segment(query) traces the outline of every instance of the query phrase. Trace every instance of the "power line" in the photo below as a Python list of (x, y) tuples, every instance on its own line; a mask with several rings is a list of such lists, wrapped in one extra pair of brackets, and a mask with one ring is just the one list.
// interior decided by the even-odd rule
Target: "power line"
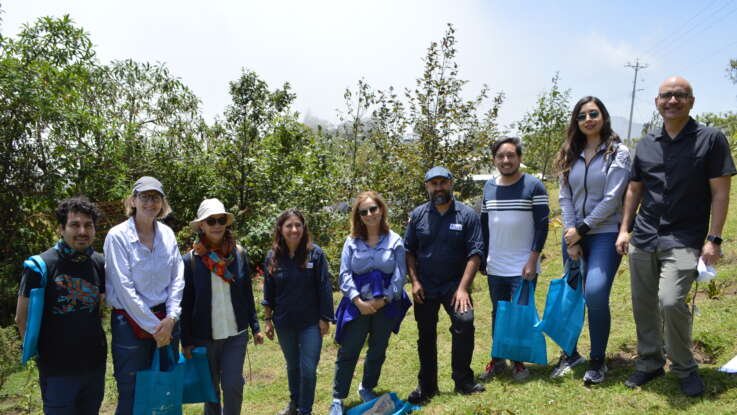
[(713, 5), (719, 1), (717, 0), (712, 0), (711, 2), (694, 14), (682, 25), (677, 28), (656, 42), (648, 49), (645, 52), (646, 55), (655, 50), (663, 43), (666, 42), (681, 31), (683, 30), (702, 13)]
[(628, 146), (632, 146), (631, 139), (631, 133), (633, 112), (635, 97), (637, 89), (637, 77), (639, 70), (647, 68), (648, 64), (641, 64), (638, 58), (633, 66), (629, 61), (625, 67), (634, 68), (634, 77), (631, 96), (631, 103), (629, 115), (627, 137)]

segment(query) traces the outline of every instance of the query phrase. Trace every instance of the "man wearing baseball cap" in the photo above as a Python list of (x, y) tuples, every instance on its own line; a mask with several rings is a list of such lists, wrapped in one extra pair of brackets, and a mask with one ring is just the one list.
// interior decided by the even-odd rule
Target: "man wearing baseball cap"
[(424, 179), (429, 201), (417, 207), (411, 212), (410, 219), (405, 235), (405, 243), (408, 271), (412, 284), (412, 292), (419, 335), (418, 346), (420, 365), (417, 388), (409, 395), (408, 400), (416, 404), (426, 402), (438, 393), (437, 378), (437, 332), (438, 312), (441, 304), (451, 319), (452, 349), (452, 376), (455, 383), (455, 391), (464, 395), (485, 391), (484, 387), (476, 383), (470, 365), (474, 347), (474, 318), (472, 301), (468, 291), (481, 261), (483, 243), (479, 217), (474, 210), (452, 197), (453, 177), (447, 168), (436, 166), (426, 172)]

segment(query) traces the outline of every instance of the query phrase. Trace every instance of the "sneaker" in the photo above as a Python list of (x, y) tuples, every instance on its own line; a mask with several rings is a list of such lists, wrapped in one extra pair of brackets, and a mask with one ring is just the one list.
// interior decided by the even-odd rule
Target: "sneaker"
[(643, 385), (658, 377), (663, 376), (664, 372), (663, 367), (651, 372), (637, 371), (633, 372), (625, 382), (625, 386), (629, 388), (635, 388)]
[(572, 372), (572, 368), (580, 364), (585, 363), (586, 359), (578, 353), (576, 352), (573, 356), (569, 357), (564, 353), (562, 353), (558, 363), (553, 371), (550, 376), (551, 379), (555, 379), (563, 377)]
[(479, 380), (484, 382), (488, 382), (495, 376), (502, 373), (506, 368), (506, 361), (503, 359), (492, 359), (486, 366), (485, 371), (479, 375)]
[(407, 401), (415, 405), (419, 405), (423, 404), (427, 402), (438, 393), (437, 388), (431, 391), (425, 390), (422, 389), (420, 385), (408, 395)]
[(514, 365), (512, 369), (512, 376), (515, 381), (522, 381), (528, 378), (530, 374), (529, 371), (522, 362), (514, 362)]
[(329, 411), (329, 415), (343, 415), (343, 409), (342, 402), (337, 400), (334, 400), (330, 407)]
[(701, 396), (704, 392), (704, 385), (703, 381), (699, 375), (697, 371), (692, 371), (687, 377), (680, 379), (680, 387), (682, 392), (687, 396), (692, 397), (696, 397)]
[(584, 375), (583, 379), (584, 385), (600, 384), (605, 380), (605, 376), (608, 370), (607, 366), (603, 363), (597, 368), (590, 366)]
[(470, 383), (462, 385), (457, 385), (455, 388), (455, 392), (464, 395), (468, 395), (483, 392), (486, 390), (484, 386), (478, 383)]
[(374, 393), (373, 389), (370, 389), (364, 388), (362, 384), (359, 384), (359, 388), (358, 388), (357, 392), (361, 400), (365, 403), (374, 399), (378, 396)]
[(281, 411), (276, 415), (297, 415), (297, 412), (296, 403), (292, 401), (290, 401), (286, 407)]

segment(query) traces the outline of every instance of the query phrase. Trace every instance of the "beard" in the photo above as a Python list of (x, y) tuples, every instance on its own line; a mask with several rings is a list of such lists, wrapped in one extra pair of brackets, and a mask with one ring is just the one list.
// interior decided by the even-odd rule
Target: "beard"
[(452, 191), (438, 191), (433, 194), (430, 195), (430, 199), (433, 204), (436, 205), (442, 205), (447, 203), (451, 200), (452, 196)]
[(500, 168), (497, 169), (502, 176), (512, 176), (516, 175), (519, 170), (519, 166), (518, 166), (512, 170), (507, 169), (503, 170)]

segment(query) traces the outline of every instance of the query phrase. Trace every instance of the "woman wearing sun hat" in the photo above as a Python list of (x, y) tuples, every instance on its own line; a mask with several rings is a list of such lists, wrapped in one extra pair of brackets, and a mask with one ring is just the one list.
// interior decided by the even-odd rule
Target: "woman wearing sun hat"
[(114, 309), (111, 315), (111, 345), (118, 396), (116, 415), (132, 414), (136, 372), (149, 368), (154, 351), (158, 348), (169, 346), (176, 356), (178, 352), (178, 321), (181, 311), (180, 305), (184, 284), (182, 259), (174, 233), (169, 227), (158, 221), (170, 213), (171, 209), (166, 199), (162, 184), (155, 177), (143, 176), (135, 182), (131, 194), (124, 202), (127, 220), (113, 227), (108, 233), (104, 243), (107, 303)]
[(199, 205), (197, 217), (189, 223), (196, 235), (192, 250), (184, 256), (184, 273), (185, 285), (182, 303), (182, 348), (185, 356), (190, 359), (192, 347), (206, 346), (213, 383), (218, 397), (222, 389), (222, 397), (219, 403), (204, 403), (204, 414), (239, 414), (242, 403), (244, 380), (242, 373), (248, 339), (247, 330), (250, 326), (256, 345), (264, 342), (257, 319), (246, 250), (236, 244), (230, 227), (234, 219), (233, 214), (229, 213), (218, 199), (206, 199)]

